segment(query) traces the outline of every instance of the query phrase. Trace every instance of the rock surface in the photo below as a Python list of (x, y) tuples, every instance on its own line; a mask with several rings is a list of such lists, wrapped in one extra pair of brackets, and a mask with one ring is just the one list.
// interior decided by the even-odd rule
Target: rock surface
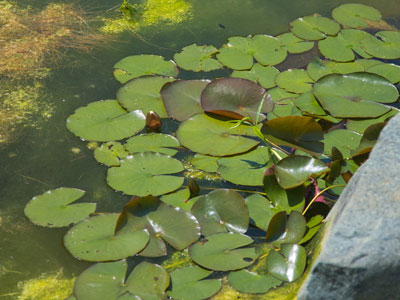
[(322, 242), (322, 250), (314, 265), (308, 278), (299, 292), (298, 300), (379, 300), (390, 300), (400, 299), (400, 113), (390, 121), (382, 132), (368, 160), (356, 173), (351, 180), (327, 218), (327, 224)]

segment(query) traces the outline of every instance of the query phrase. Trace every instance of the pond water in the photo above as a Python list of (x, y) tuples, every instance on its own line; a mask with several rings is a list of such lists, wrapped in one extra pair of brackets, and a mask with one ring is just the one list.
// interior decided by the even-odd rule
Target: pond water
[[(131, 33), (116, 34), (111, 37), (112, 41), (105, 41), (104, 46), (98, 47), (89, 53), (68, 53), (71, 57), (66, 63), (59, 66), (45, 82), (48, 100), (56, 106), (55, 115), (42, 125), (41, 129), (23, 129), (14, 142), (0, 149), (0, 299), (16, 299), (16, 295), (2, 296), (5, 294), (18, 292), (18, 282), (37, 277), (41, 274), (55, 272), (62, 268), (66, 277), (76, 276), (91, 264), (74, 259), (65, 249), (62, 242), (67, 228), (55, 229), (43, 228), (32, 224), (24, 215), (23, 210), (26, 203), (34, 196), (62, 186), (79, 188), (86, 191), (83, 201), (97, 202), (97, 211), (118, 212), (129, 198), (112, 190), (105, 182), (106, 168), (100, 165), (94, 160), (92, 150), (87, 149), (86, 145), (66, 129), (65, 120), (74, 110), (91, 102), (103, 99), (114, 99), (116, 91), (119, 86), (112, 74), (112, 66), (121, 59), (129, 55), (138, 54), (154, 54), (161, 55), (169, 59), (183, 47), (192, 43), (213, 45), (218, 47), (225, 43), (228, 37), (262, 33), (274, 35), (288, 31), (289, 22), (299, 17), (317, 13), (328, 17), (333, 8), (348, 1), (328, 0), (324, 1), (310, 0), (194, 0), (188, 1), (193, 7), (193, 17), (177, 25), (162, 27), (152, 26), (139, 30), (140, 38)], [(397, 0), (373, 1), (355, 1), (373, 6), (382, 12), (383, 16), (393, 25), (400, 27), (400, 13)], [(92, 15), (100, 15), (108, 9), (120, 4), (122, 1), (82, 1), (73, 1)], [(21, 5), (32, 5), (39, 8), (47, 5), (49, 1), (20, 1)], [(78, 148), (80, 153), (73, 152), (72, 148)], [(205, 79), (210, 74), (204, 74)]]

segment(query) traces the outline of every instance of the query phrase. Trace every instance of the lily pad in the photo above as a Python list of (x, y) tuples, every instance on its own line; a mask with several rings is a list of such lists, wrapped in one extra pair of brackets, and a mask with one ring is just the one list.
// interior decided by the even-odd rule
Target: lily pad
[(298, 243), (298, 244), (302, 244), (312, 239), (319, 230), (321, 228), (324, 217), (320, 215), (314, 215), (307, 223), (307, 229), (306, 233), (302, 239)]
[(352, 73), (345, 75), (333, 74), (323, 77), (314, 84), (313, 92), (325, 110), (327, 110), (333, 117), (342, 118), (375, 118), (380, 116), (389, 111), (391, 108), (380, 103), (392, 103), (396, 101), (399, 95), (398, 90), (390, 82), (378, 75), (367, 73)]
[(266, 232), (266, 239), (267, 243), (273, 243), (273, 245), (278, 246), (281, 244), (292, 243), (296, 243), (300, 241), (306, 232), (306, 221), (304, 216), (300, 212), (296, 211), (292, 211), (287, 218), (286, 212), (282, 211), (284, 212), (279, 212), (271, 218), (269, 226)]
[(283, 283), (282, 281), (277, 279), (271, 275), (262, 275), (246, 270), (239, 270), (241, 271), (230, 272), (227, 278), (229, 283), (232, 287), (240, 292), (245, 293), (267, 293), (271, 289), (276, 287)]
[(93, 141), (105, 141), (120, 140), (131, 136), (142, 130), (145, 125), (145, 116), (140, 110), (134, 110), (128, 113), (120, 106), (116, 100), (104, 100), (91, 103), (85, 107), (82, 107), (76, 110), (75, 113), (68, 117), (67, 122), (67, 128), (73, 133), (83, 139)]
[(168, 296), (173, 299), (182, 300), (197, 300), (208, 299), (215, 294), (220, 290), (222, 285), (220, 279), (215, 279), (201, 280), (207, 277), (213, 273), (212, 271), (206, 270), (198, 266), (190, 266), (175, 270), (170, 274), (172, 283), (171, 291), (168, 291)]
[(149, 77), (143, 77), (131, 80), (121, 87), (117, 92), (117, 98), (121, 105), (129, 111), (137, 110), (141, 110), (145, 115), (150, 111), (154, 111), (162, 118), (167, 118), (168, 116), (166, 111), (162, 99), (161, 101), (160, 91), (164, 84), (176, 80), (172, 78), (151, 76)]
[(150, 233), (150, 239), (149, 243), (139, 255), (154, 257), (166, 255), (166, 247), (163, 240), (167, 241), (171, 246), (178, 250), (182, 250), (190, 245), (200, 237), (200, 229), (199, 224), (195, 218), (191, 214), (180, 209), (166, 204), (162, 202), (157, 198), (152, 196), (133, 198), (124, 206), (117, 223), (115, 232), (125, 231), (136, 232), (146, 230)]
[(160, 200), (169, 205), (183, 209), (185, 211), (190, 212), (191, 208), (195, 202), (199, 197), (196, 197), (190, 198), (190, 192), (189, 188), (185, 187), (187, 188), (180, 189), (174, 192), (161, 196)]
[(399, 83), (400, 81), (400, 67), (399, 65), (391, 64), (376, 64), (366, 69), (367, 72), (376, 74), (381, 76), (387, 79), (388, 80), (393, 84)]
[(241, 185), (255, 186), (259, 186), (263, 185), (262, 180), (264, 174), (267, 168), (268, 163), (270, 158), (268, 154), (268, 148), (259, 146), (256, 149), (245, 154), (225, 158), (221, 158), (217, 161), (219, 166), (218, 172), (222, 178), (233, 183)]
[[(201, 106), (206, 111), (215, 113), (234, 118), (241, 119), (244, 117), (249, 117), (253, 120), (257, 120), (257, 112), (266, 90), (253, 82), (246, 79), (238, 78), (224, 78), (214, 80), (206, 86), (201, 95)], [(261, 111), (263, 113), (267, 113), (273, 110), (273, 100), (266, 96)]]
[(357, 61), (355, 62), (348, 62), (344, 63), (327, 60), (322, 60), (316, 57), (307, 65), (307, 72), (310, 77), (315, 81), (316, 81), (324, 76), (331, 74), (345, 74), (357, 72), (363, 72), (365, 69), (363, 65)]
[(117, 80), (121, 83), (125, 83), (131, 79), (147, 75), (159, 75), (171, 77), (174, 77), (178, 75), (178, 70), (175, 64), (172, 60), (166, 62), (162, 56), (152, 55), (135, 55), (126, 57), (121, 60), (114, 65), (114, 75)]
[(298, 94), (289, 92), (279, 87), (275, 87), (267, 91), (267, 92), (271, 97), (274, 103), (274, 110), (266, 116), (270, 120), (276, 118), (284, 117), (286, 116), (301, 115), (301, 113), (296, 107), (294, 103), (294, 99), (298, 96)]
[(143, 134), (135, 136), (127, 140), (127, 141), (124, 145), (125, 149), (131, 154), (139, 152), (147, 152), (145, 151), (156, 152), (166, 154), (172, 156), (179, 152), (175, 149), (170, 148), (175, 148), (180, 146), (179, 141), (174, 137), (170, 135), (158, 133), (150, 133), (148, 134)]
[(96, 148), (94, 152), (94, 156), (97, 161), (101, 164), (103, 164), (107, 166), (119, 166), (120, 164), (120, 159), (124, 158), (130, 154), (124, 149), (124, 148), (121, 143), (117, 142), (107, 142)]
[(339, 23), (347, 27), (358, 28), (363, 28), (368, 27), (368, 21), (373, 21), (377, 22), (381, 20), (382, 16), (380, 12), (376, 9), (370, 6), (365, 5), (356, 3), (352, 3), (348, 4), (343, 4), (332, 10), (332, 15), (333, 19)]
[(253, 67), (248, 71), (237, 71), (235, 70), (231, 75), (231, 77), (248, 79), (249, 80), (256, 82), (258, 82), (262, 87), (267, 88), (271, 88), (275, 86), (276, 86), (275, 78), (279, 73), (279, 69), (278, 71), (275, 67), (269, 66), (264, 66), (258, 63), (257, 63), (253, 65)]
[(250, 126), (243, 125), (233, 128), (232, 123), (221, 121), (210, 117), (204, 114), (198, 114), (180, 124), (180, 125), (177, 131), (177, 137), (181, 144), (194, 152), (216, 156), (222, 156), (243, 153), (256, 146), (259, 142), (255, 140), (247, 138), (246, 136), (254, 136), (254, 133)]
[(252, 239), (246, 235), (238, 233), (218, 233), (206, 237), (205, 239), (197, 242), (189, 248), (189, 254), (193, 261), (206, 268), (217, 271), (226, 271), (242, 269), (252, 264), (258, 256), (255, 251), (255, 247), (247, 248), (243, 248), (243, 247), (253, 243)]
[(291, 32), (289, 33), (285, 33), (277, 36), (278, 39), (284, 44), (287, 49), (288, 52), (292, 54), (296, 54), (306, 52), (310, 50), (314, 47), (314, 42), (306, 41), (302, 39), (301, 39), (292, 33)]
[(296, 35), (296, 36), (305, 40), (320, 40), (325, 38), (328, 36), (333, 36), (337, 34), (340, 29), (340, 25), (328, 18), (316, 15), (308, 16), (299, 18), (294, 21), (290, 23), (291, 28), (291, 32)]
[(304, 271), (306, 266), (307, 257), (306, 250), (301, 246), (294, 244), (283, 244), (280, 252), (270, 251), (266, 261), (267, 267), (269, 271), (272, 275), (280, 280), (285, 281), (292, 282), (300, 278)]
[(375, 57), (385, 59), (396, 59), (400, 58), (400, 32), (390, 31), (381, 31), (377, 33), (376, 32), (375, 36), (369, 35), (365, 36), (360, 42), (363, 49), (369, 54)]
[(214, 173), (217, 172), (219, 165), (218, 167), (217, 161), (220, 157), (207, 156), (209, 155), (196, 154), (190, 161), (194, 168), (205, 171), (210, 173)]
[(251, 41), (251, 47), (254, 52), (253, 53), (254, 58), (262, 65), (276, 65), (282, 62), (286, 59), (287, 53), (286, 47), (283, 44), (278, 38), (272, 36), (266, 35), (254, 35)]
[(362, 134), (370, 125), (377, 123), (383, 122), (388, 119), (397, 114), (399, 110), (392, 108), (389, 112), (383, 115), (378, 118), (372, 119), (351, 119), (347, 120), (346, 125), (347, 129), (357, 132)]
[(312, 115), (320, 116), (322, 115), (326, 115), (326, 113), (319, 104), (312, 93), (310, 91), (299, 96), (295, 101), (296, 106), (302, 111)]
[(108, 170), (107, 177), (107, 182), (112, 188), (123, 192), (129, 195), (143, 196), (150, 195), (161, 195), (176, 190), (183, 184), (184, 178), (167, 174), (175, 173), (183, 171), (183, 166), (178, 160), (174, 159), (167, 155), (159, 153), (149, 152), (144, 152), (131, 155), (121, 161), (120, 167), (113, 167)]
[(142, 230), (134, 231), (123, 230), (116, 234), (113, 233), (118, 219), (119, 214), (103, 214), (84, 220), (71, 228), (64, 237), (64, 244), (67, 249), (74, 257), (89, 261), (106, 261), (117, 260), (135, 255), (145, 247), (149, 241), (149, 234), (147, 230)]
[(243, 70), (250, 69), (253, 64), (253, 59), (251, 47), (251, 37), (231, 37), (228, 39), (228, 43), (219, 49), (219, 53), (217, 55), (217, 59), (224, 65), (234, 70)]
[(231, 231), (232, 232), (243, 233), (247, 231), (249, 220), (249, 212), (242, 196), (238, 193), (234, 191), (226, 189), (218, 189), (199, 197), (192, 207), (191, 212), (197, 219), (200, 223), (202, 234), (206, 236), (216, 233)]
[(54, 190), (50, 190), (41, 195), (32, 198), (25, 207), (24, 211), (26, 215), (34, 224), (46, 227), (63, 227), (80, 221), (86, 218), (96, 210), (96, 203), (83, 203), (68, 205), (80, 198), (84, 195), (85, 191), (73, 188), (59, 188)]
[(200, 46), (193, 44), (183, 48), (181, 52), (174, 55), (174, 59), (179, 67), (183, 69), (197, 72), (202, 71), (208, 72), (214, 70), (219, 69), (223, 66), (216, 60), (211, 57), (218, 52), (218, 49), (212, 46), (202, 45), (204, 46)]
[(377, 123), (370, 126), (366, 129), (358, 146), (358, 147), (351, 151), (351, 155), (354, 156), (361, 155), (370, 152), (376, 143), (380, 134), (381, 130), (383, 129), (386, 124), (386, 122), (381, 122), (383, 123)]
[(203, 112), (200, 102), (201, 93), (210, 81), (208, 80), (176, 80), (178, 81), (171, 82), (164, 85), (161, 91), (161, 95), (164, 105), (169, 117), (175, 119), (179, 121), (183, 121), (191, 117), (196, 114)]
[(333, 146), (337, 148), (342, 154), (344, 158), (351, 158), (351, 151), (355, 149), (360, 142), (362, 135), (356, 132), (348, 130), (342, 129), (336, 129), (338, 130), (333, 130), (329, 132), (324, 135), (324, 153), (330, 156), (332, 155), (331, 151)]
[(278, 86), (290, 92), (297, 93), (303, 93), (311, 90), (314, 81), (309, 76), (305, 70), (295, 69), (291, 69), (286, 71), (282, 72), (276, 76), (275, 80)]

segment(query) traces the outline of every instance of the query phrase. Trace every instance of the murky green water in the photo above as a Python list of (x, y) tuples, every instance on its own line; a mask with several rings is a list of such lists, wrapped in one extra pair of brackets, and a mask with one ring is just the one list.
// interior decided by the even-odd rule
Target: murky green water
[[(112, 76), (112, 65), (123, 57), (134, 54), (150, 53), (172, 58), (173, 54), (189, 43), (210, 44), (218, 47), (225, 43), (228, 37), (262, 33), (274, 35), (288, 31), (288, 23), (298, 17), (318, 13), (327, 17), (335, 6), (353, 1), (324, 0), (191, 0), (194, 9), (193, 18), (175, 26), (158, 28), (154, 27), (142, 30), (140, 34), (147, 43), (129, 33), (114, 36), (115, 41), (97, 49), (88, 54), (71, 53), (73, 58), (65, 65), (61, 65), (45, 83), (48, 91), (49, 99), (56, 107), (56, 113), (40, 130), (32, 129), (25, 129), (15, 142), (0, 150), (0, 299), (17, 299), (17, 296), (1, 296), (4, 294), (18, 292), (17, 283), (38, 276), (43, 273), (55, 272), (62, 267), (67, 277), (76, 276), (90, 264), (77, 261), (63, 247), (62, 239), (67, 229), (51, 229), (38, 227), (30, 223), (23, 213), (24, 206), (33, 196), (62, 186), (80, 188), (86, 191), (83, 201), (92, 201), (98, 203), (97, 211), (119, 211), (128, 198), (110, 189), (105, 182), (106, 168), (99, 165), (93, 158), (92, 151), (87, 149), (85, 144), (68, 131), (65, 126), (65, 120), (75, 109), (90, 102), (105, 99), (113, 99), (119, 85)], [(373, 1), (355, 1), (376, 7), (391, 24), (400, 27), (400, 11), (397, 0)], [(82, 1), (73, 1), (94, 15), (100, 15), (107, 9), (117, 5), (120, 1)], [(20, 4), (27, 4), (42, 7), (50, 1), (37, 1), (19, 0)], [(70, 150), (77, 146), (81, 151), (76, 155)]]

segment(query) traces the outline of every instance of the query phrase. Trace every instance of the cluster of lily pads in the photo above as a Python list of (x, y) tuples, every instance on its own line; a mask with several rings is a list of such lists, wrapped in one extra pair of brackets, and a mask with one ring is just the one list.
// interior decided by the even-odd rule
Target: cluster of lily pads
[[(385, 60), (400, 58), (400, 33), (396, 31), (379, 31), (374, 36), (361, 28), (377, 28), (384, 22), (380, 13), (374, 8), (359, 4), (344, 4), (333, 10), (331, 19), (317, 15), (300, 18), (290, 23), (290, 32), (278, 36), (258, 35), (246, 37), (232, 37), (220, 49), (207, 45), (191, 45), (184, 48), (170, 62), (157, 55), (137, 55), (124, 58), (115, 65), (114, 76), (123, 85), (117, 92), (116, 100), (97, 101), (76, 110), (67, 120), (68, 129), (83, 140), (103, 142), (94, 152), (95, 159), (107, 167), (107, 183), (111, 188), (133, 196), (120, 213), (95, 213), (96, 203), (70, 204), (83, 196), (84, 190), (60, 187), (33, 198), (26, 206), (25, 212), (32, 222), (41, 226), (58, 227), (73, 225), (64, 236), (64, 246), (76, 258), (97, 263), (86, 270), (75, 280), (74, 297), (79, 300), (102, 299), (106, 300), (147, 299), (207, 299), (221, 289), (221, 275), (212, 271), (224, 271), (230, 286), (243, 293), (265, 293), (285, 282), (293, 282), (302, 276), (307, 264), (307, 254), (304, 246), (320, 229), (324, 216), (319, 214), (309, 214), (309, 207), (317, 201), (324, 202), (325, 191), (337, 196), (372, 148), (387, 120), (399, 111), (390, 104), (398, 102), (399, 92), (395, 85), (400, 82), (400, 67)], [(228, 183), (239, 185), (239, 189), (218, 188), (208, 193), (192, 179), (183, 177), (184, 163), (173, 157), (179, 153), (189, 155), (191, 167), (210, 173), (216, 173)], [(322, 56), (311, 60), (304, 69), (279, 70), (279, 64), (291, 55), (310, 51), (317, 46)], [(210, 80), (185, 80), (179, 78), (179, 68), (196, 72), (226, 68), (232, 70), (230, 77)], [(153, 264), (149, 258), (162, 257), (176, 250), (183, 256), (182, 262)], [(176, 132), (164, 132), (159, 118), (171, 118), (180, 123)], [(128, 272), (130, 257), (142, 257), (143, 261)], [(157, 126), (149, 125), (155, 115)]]

